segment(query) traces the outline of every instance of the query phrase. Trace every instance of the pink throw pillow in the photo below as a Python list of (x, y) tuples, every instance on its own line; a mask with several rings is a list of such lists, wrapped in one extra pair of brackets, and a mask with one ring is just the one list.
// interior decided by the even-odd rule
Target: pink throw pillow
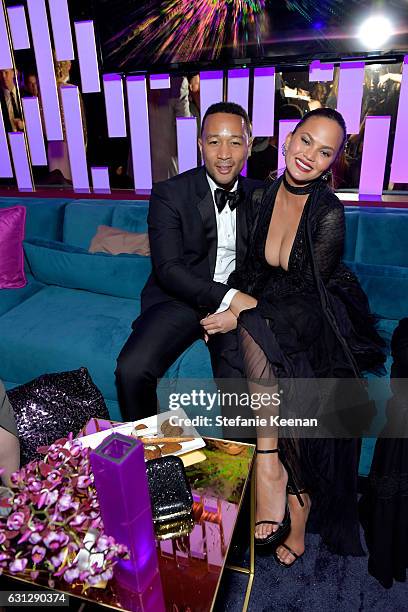
[(23, 288), (27, 283), (24, 272), (24, 255), (22, 243), (24, 239), (26, 208), (23, 206), (16, 206), (9, 208), (0, 208), (0, 289)]
[(98, 252), (102, 252), (115, 255), (120, 253), (137, 254), (144, 256), (150, 256), (150, 251), (148, 233), (135, 233), (104, 225), (100, 225), (96, 234), (92, 240), (88, 251), (92, 253)]

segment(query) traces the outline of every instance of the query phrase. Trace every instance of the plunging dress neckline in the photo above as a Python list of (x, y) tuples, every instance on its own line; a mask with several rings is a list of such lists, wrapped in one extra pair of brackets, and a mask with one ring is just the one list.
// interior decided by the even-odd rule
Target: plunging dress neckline
[(266, 245), (270, 226), (272, 219), (278, 192), (277, 192), (275, 197), (271, 203), (270, 210), (266, 209), (262, 221), (259, 225), (259, 227), (264, 227), (264, 223), (267, 223), (267, 228), (268, 228), (262, 241), (262, 257), (266, 266), (275, 270), (280, 270), (286, 274), (290, 272), (292, 267), (292, 257), (295, 253), (297, 244), (301, 233), (303, 231), (307, 208), (308, 208), (311, 200), (311, 195), (310, 193), (304, 205), (295, 234), (288, 259), (288, 266), (287, 270), (280, 265), (278, 266), (274, 266), (269, 263), (266, 257)]

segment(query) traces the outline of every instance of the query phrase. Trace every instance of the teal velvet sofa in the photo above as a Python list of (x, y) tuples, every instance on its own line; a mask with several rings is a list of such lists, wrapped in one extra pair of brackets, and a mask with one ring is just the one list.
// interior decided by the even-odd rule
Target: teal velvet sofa
[[(130, 331), (131, 323), (140, 312), (140, 292), (150, 271), (150, 259), (131, 255), (94, 255), (86, 252), (99, 224), (136, 232), (147, 232), (146, 219), (148, 205), (146, 201), (44, 199), (27, 197), (23, 198), (0, 198), (0, 208), (21, 204), (27, 207), (25, 243), (27, 284), (23, 289), (0, 290), (0, 377), (9, 388), (28, 381), (45, 372), (56, 372), (86, 366), (103, 395), (113, 419), (120, 419), (114, 373), (116, 358)], [(399, 320), (408, 314), (408, 210), (373, 207), (368, 208), (346, 207), (347, 234), (344, 259), (355, 271), (369, 297), (371, 308), (380, 317), (378, 327), (387, 344), (388, 353), (392, 333)], [(165, 375), (172, 385), (183, 379), (211, 380), (210, 360), (204, 342), (199, 341), (189, 348), (172, 366)]]

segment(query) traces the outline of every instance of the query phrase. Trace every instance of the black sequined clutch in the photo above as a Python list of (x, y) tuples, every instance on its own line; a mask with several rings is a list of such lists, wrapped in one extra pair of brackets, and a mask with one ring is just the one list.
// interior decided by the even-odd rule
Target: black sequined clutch
[(152, 508), (153, 520), (156, 524), (171, 521), (175, 519), (189, 518), (191, 516), (193, 500), (190, 486), (188, 482), (183, 463), (179, 457), (171, 455), (167, 456), (146, 461), (146, 467)]
[(92, 417), (109, 419), (109, 414), (101, 393), (92, 380), (87, 369), (83, 367), (77, 370), (58, 373), (45, 374), (8, 392), (8, 396), (14, 411), (20, 443), (21, 465), (39, 457), (37, 447), (51, 445), (55, 440), (65, 437), (71, 432), (76, 436), (82, 428)]

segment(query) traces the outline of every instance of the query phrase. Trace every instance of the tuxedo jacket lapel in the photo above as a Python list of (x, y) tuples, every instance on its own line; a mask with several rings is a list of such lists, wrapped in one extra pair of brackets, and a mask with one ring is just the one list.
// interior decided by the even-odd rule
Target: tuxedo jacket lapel
[(3, 91), (1, 89), (0, 92), (0, 103), (3, 116), (4, 127), (6, 133), (12, 131), (12, 128), (10, 120), (7, 106)]
[(246, 254), (247, 234), (246, 206), (245, 201), (241, 201), (237, 207), (236, 212), (236, 266), (237, 268), (242, 265)]
[(202, 199), (199, 200), (197, 206), (202, 219), (208, 245), (208, 256), (211, 277), (214, 274), (216, 262), (217, 244), (217, 226), (213, 199), (210, 188), (207, 181), (208, 190)]
[(247, 213), (246, 208), (248, 203), (247, 200), (249, 196), (249, 188), (244, 178), (240, 174), (239, 179), (239, 188), (243, 190), (243, 196), (242, 200), (238, 205), (236, 211), (236, 266), (237, 268), (242, 265), (245, 258), (248, 234), (247, 221)]

